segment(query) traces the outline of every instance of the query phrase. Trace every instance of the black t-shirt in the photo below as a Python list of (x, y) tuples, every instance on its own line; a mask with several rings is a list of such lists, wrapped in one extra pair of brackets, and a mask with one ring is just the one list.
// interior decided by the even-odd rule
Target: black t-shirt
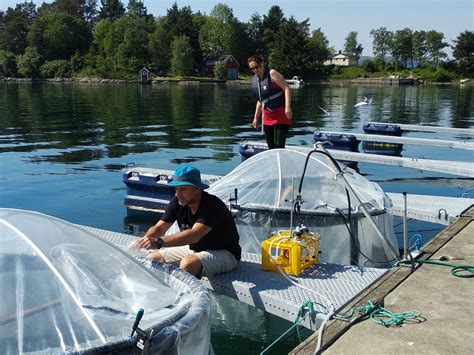
[(170, 201), (161, 219), (165, 222), (170, 223), (177, 221), (181, 231), (191, 228), (197, 222), (212, 228), (210, 232), (204, 236), (196, 243), (190, 245), (190, 249), (197, 252), (207, 250), (227, 250), (233, 254), (237, 260), (241, 260), (241, 248), (239, 244), (239, 236), (233, 216), (224, 203), (219, 198), (204, 191), (202, 191), (201, 203), (198, 209), (194, 215), (189, 207), (180, 205), (176, 196)]

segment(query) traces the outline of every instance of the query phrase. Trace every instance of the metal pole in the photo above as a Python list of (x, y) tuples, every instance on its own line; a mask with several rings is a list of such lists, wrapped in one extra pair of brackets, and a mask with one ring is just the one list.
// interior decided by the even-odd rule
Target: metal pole
[(408, 258), (408, 235), (407, 216), (407, 192), (403, 192), (404, 205), (403, 220), (403, 229), (404, 249), (404, 259), (407, 260)]

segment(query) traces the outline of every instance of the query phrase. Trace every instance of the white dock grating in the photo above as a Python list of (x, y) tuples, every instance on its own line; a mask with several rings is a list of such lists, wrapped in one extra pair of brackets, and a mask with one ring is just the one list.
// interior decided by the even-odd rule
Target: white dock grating
[(342, 135), (350, 135), (355, 136), (358, 140), (363, 141), (379, 142), (401, 144), (407, 144), (437, 147), (452, 148), (468, 150), (474, 150), (474, 143), (466, 140), (456, 141), (451, 141), (436, 139), (427, 139), (421, 138), (403, 137), (386, 135), (368, 134), (363, 134), (351, 132), (339, 132), (321, 131), (317, 131), (318, 133), (322, 133), (327, 135), (331, 134)]
[[(474, 204), (474, 199), (470, 198), (463, 198), (436, 196), (432, 196), (411, 194), (407, 194), (407, 214), (408, 218), (411, 218), (439, 224), (448, 225), (454, 221), (464, 211)], [(397, 216), (403, 216), (404, 212), (404, 205), (403, 194), (399, 193), (387, 193), (393, 204), (393, 214)]]
[[(344, 151), (340, 150), (328, 149), (328, 152), (337, 160), (386, 165), (395, 166), (442, 173), (467, 177), (474, 178), (474, 162), (469, 162), (449, 161), (425, 159), (399, 157), (383, 155), (372, 154)], [(245, 141), (240, 144), (244, 144), (255, 147), (267, 149), (266, 143), (251, 141)], [(310, 152), (313, 148), (293, 146), (286, 145), (286, 149), (289, 149), (305, 153)]]
[[(398, 123), (390, 123), (390, 125), (398, 125), (402, 131), (409, 131), (430, 132), (449, 133), (460, 134), (464, 134), (472, 136), (474, 135), (474, 129), (466, 128), (443, 127), (439, 126), (421, 125), (404, 124)], [(379, 124), (383, 122), (366, 122), (372, 124)]]
[[(305, 301), (311, 300), (329, 306), (319, 294), (330, 300), (336, 309), (343, 306), (386, 272), (385, 269), (362, 268), (335, 264), (321, 263), (307, 270), (299, 277), (290, 277), (296, 282), (316, 292), (314, 293), (300, 288), (292, 284), (277, 272), (261, 271), (260, 263), (255, 261), (260, 259), (260, 255), (244, 253), (243, 260), (236, 269), (230, 272), (217, 275), (208, 280), (203, 278), (204, 284), (209, 288), (219, 293), (232, 297), (290, 321), (295, 321), (300, 305)], [(315, 330), (323, 319), (325, 311), (323, 307), (316, 305), (315, 309), (317, 313), (316, 318), (307, 320), (301, 324), (308, 328)]]
[[(310, 289), (315, 290), (317, 294), (300, 288), (292, 284), (277, 272), (262, 271), (260, 267), (261, 255), (243, 253), (243, 259), (239, 264), (237, 268), (229, 272), (202, 279), (204, 286), (218, 293), (223, 294), (268, 312), (292, 322), (296, 319), (301, 303), (309, 300), (327, 305), (325, 300), (318, 295), (322, 295), (331, 301), (336, 309), (343, 306), (385, 273), (386, 269), (365, 268), (335, 264), (323, 263), (318, 264), (306, 270), (301, 277), (290, 277), (296, 282)], [(82, 226), (91, 233), (123, 248), (136, 238), (130, 235)], [(306, 319), (301, 324), (309, 329), (316, 330), (324, 317), (325, 311), (323, 307), (315, 305), (316, 317)]]

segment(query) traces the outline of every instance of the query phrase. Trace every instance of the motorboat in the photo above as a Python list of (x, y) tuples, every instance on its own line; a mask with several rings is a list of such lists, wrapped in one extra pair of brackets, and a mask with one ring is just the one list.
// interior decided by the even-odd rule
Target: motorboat
[(290, 88), (301, 88), (306, 84), (300, 76), (293, 76), (292, 79), (287, 79), (286, 81)]

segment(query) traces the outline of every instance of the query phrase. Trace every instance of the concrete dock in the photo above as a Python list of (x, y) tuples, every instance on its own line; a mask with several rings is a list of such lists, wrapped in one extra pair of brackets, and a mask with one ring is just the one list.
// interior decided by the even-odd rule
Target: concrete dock
[[(351, 323), (340, 320), (332, 320), (325, 326), (320, 353), (331, 354), (474, 354), (474, 278), (460, 278), (452, 275), (450, 267), (428, 264), (423, 264), (413, 272), (410, 267), (395, 268), (338, 313), (343, 313), (355, 307), (365, 306), (368, 300), (384, 300), (383, 307), (393, 312), (404, 312), (415, 310), (421, 312), (421, 317), (406, 322), (400, 326), (385, 327), (365, 318), (356, 319)], [(474, 265), (474, 206), (470, 210), (449, 226), (423, 247), (420, 260), (445, 260), (450, 263), (460, 265)], [(290, 354), (314, 354), (317, 341), (317, 332), (293, 350)]]

